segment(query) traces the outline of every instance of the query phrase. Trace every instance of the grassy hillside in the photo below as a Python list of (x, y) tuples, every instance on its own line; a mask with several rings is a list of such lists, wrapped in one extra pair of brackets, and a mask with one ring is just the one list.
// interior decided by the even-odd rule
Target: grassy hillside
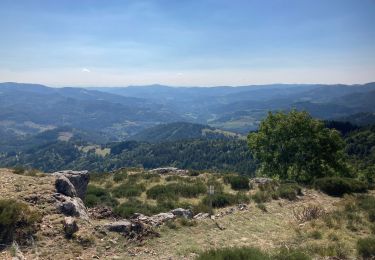
[[(215, 194), (223, 194), (227, 197), (238, 197), (247, 206), (240, 209), (237, 205), (239, 199), (221, 207), (214, 207), (214, 217), (198, 220), (186, 220), (179, 218), (153, 229), (160, 236), (145, 238), (140, 241), (129, 239), (118, 233), (103, 231), (100, 227), (112, 219), (90, 217), (90, 222), (78, 220), (79, 230), (72, 238), (65, 238), (61, 223), (64, 216), (56, 211), (54, 204), (50, 197), (54, 192), (54, 177), (38, 173), (25, 172), (23, 176), (6, 169), (0, 169), (0, 182), (8, 184), (0, 188), (1, 199), (11, 198), (26, 204), (33, 211), (42, 215), (33, 243), (18, 247), (26, 259), (49, 259), (53, 258), (68, 259), (76, 258), (87, 259), (99, 258), (108, 259), (195, 259), (208, 250), (232, 247), (252, 247), (263, 251), (265, 256), (275, 259), (292, 259), (288, 256), (294, 252), (305, 255), (305, 259), (325, 259), (329, 258), (340, 259), (359, 259), (360, 247), (356, 244), (359, 240), (370, 236), (375, 233), (371, 210), (375, 196), (373, 191), (363, 195), (355, 194), (338, 197), (332, 197), (312, 189), (302, 188), (302, 193), (294, 197), (284, 196), (280, 187), (291, 184), (278, 184), (275, 188), (275, 192), (269, 192), (268, 188), (252, 184), (248, 189), (234, 190), (227, 175), (221, 175), (202, 172), (186, 176), (157, 175), (133, 169), (127, 169), (114, 173), (92, 176), (85, 204), (92, 207), (88, 212), (95, 212), (96, 203), (108, 205), (120, 214), (127, 214), (131, 208), (129, 202), (138, 200), (137, 204), (130, 204), (138, 211), (154, 213), (178, 206), (191, 207), (198, 212), (206, 208), (196, 206), (207, 197), (206, 193), (180, 193), (171, 201), (171, 197), (150, 198), (158, 194), (149, 191), (161, 186), (184, 185), (202, 183), (204, 187), (215, 185)], [(4, 259), (10, 259), (16, 252), (15, 247), (9, 246), (1, 254)], [(313, 216), (301, 214), (308, 209), (319, 209), (319, 214)], [(126, 188), (129, 183), (138, 188), (130, 194)], [(271, 197), (260, 199), (261, 192), (275, 194)], [(123, 212), (122, 205), (128, 205)], [(38, 203), (33, 202), (38, 197)], [(240, 192), (242, 196), (235, 196)]]

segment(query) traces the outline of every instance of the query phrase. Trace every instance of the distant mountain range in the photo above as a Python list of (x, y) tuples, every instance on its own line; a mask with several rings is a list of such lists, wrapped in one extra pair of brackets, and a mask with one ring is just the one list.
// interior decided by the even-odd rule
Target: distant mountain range
[[(375, 112), (375, 83), (360, 85), (278, 84), (260, 86), (218, 87), (205, 88), (201, 87), (171, 87), (159, 85), (112, 88), (52, 88), (41, 85), (12, 83), (0, 83), (0, 144), (8, 140), (23, 140), (44, 131), (62, 127), (68, 127), (92, 136), (103, 142), (134, 139), (138, 140), (157, 141), (162, 139), (175, 140), (173, 132), (180, 126), (185, 132), (178, 131), (178, 138), (202, 135), (210, 137), (228, 136), (228, 131), (243, 134), (256, 129), (260, 121), (269, 111), (297, 109), (306, 110), (316, 117), (323, 119), (336, 119), (347, 120), (357, 123), (354, 114), (367, 115), (362, 117), (360, 124), (365, 124)], [(177, 124), (165, 125), (174, 122), (187, 122), (201, 125), (182, 126)], [(150, 130), (145, 130), (151, 127), (157, 127)]]

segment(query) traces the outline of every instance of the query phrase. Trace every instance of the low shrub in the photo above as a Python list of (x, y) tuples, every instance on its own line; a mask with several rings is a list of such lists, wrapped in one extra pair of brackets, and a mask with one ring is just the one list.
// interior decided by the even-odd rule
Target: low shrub
[(250, 202), (250, 196), (248, 196), (245, 192), (239, 191), (235, 196), (235, 202), (238, 203), (244, 203), (246, 204)]
[(14, 240), (21, 244), (22, 244), (28, 239), (37, 231), (37, 227), (36, 223), (41, 221), (41, 215), (36, 211), (31, 210), (27, 205), (21, 202), (11, 199), (0, 199), (0, 247), (6, 245), (10, 243)]
[(268, 211), (265, 204), (261, 203), (259, 203), (258, 202), (257, 207), (264, 212), (268, 212)]
[(230, 260), (228, 259), (235, 260), (249, 260), (247, 259), (256, 260), (267, 260), (272, 258), (267, 254), (256, 248), (248, 247), (242, 247), (238, 248), (226, 248), (212, 249), (208, 251), (200, 253), (196, 260)]
[(128, 197), (126, 198), (132, 197), (136, 197), (140, 195), (141, 195), (142, 192), (146, 190), (145, 186), (142, 184), (138, 184), (132, 183), (126, 182), (128, 183), (124, 183), (112, 189), (112, 194), (116, 197), (120, 198), (123, 197)]
[(273, 258), (273, 259), (278, 260), (310, 260), (313, 259), (309, 256), (303, 251), (299, 249), (292, 249), (282, 248)]
[(302, 223), (313, 220), (325, 215), (326, 214), (325, 210), (321, 207), (316, 205), (310, 205), (306, 206), (302, 206), (302, 207), (298, 209), (294, 208), (293, 211), (293, 215), (295, 219), (297, 222)]
[(216, 193), (212, 195), (207, 195), (207, 196), (203, 198), (202, 203), (208, 206), (211, 206), (211, 204), (213, 208), (220, 208), (235, 204), (236, 203), (236, 199), (235, 195), (224, 193)]
[(118, 204), (117, 200), (113, 198), (107, 190), (90, 184), (91, 185), (88, 185), (86, 196), (84, 202), (87, 207), (94, 207), (99, 205), (103, 205), (111, 207), (118, 205)]
[(268, 181), (262, 184), (259, 184), (258, 186), (259, 190), (264, 191), (270, 192), (271, 193), (276, 191), (279, 185), (279, 183), (275, 180), (271, 180), (273, 181)]
[(244, 176), (235, 176), (231, 178), (230, 179), (230, 184), (232, 189), (235, 190), (248, 190), (250, 189), (249, 178)]
[(116, 172), (113, 176), (113, 178), (114, 182), (118, 183), (124, 181), (126, 178), (127, 180), (128, 175), (127, 172), (123, 171), (119, 171), (121, 172)]
[(179, 196), (189, 198), (196, 197), (207, 192), (207, 188), (205, 184), (202, 182), (198, 182), (198, 181), (190, 184), (186, 183), (172, 183), (165, 185), (158, 185), (154, 186), (148, 190), (147, 191), (146, 193), (148, 198), (154, 199), (163, 198), (177, 199)]
[(100, 183), (104, 183), (104, 182), (108, 181), (108, 180), (111, 175), (110, 173), (90, 173), (90, 182)]
[(370, 195), (361, 195), (357, 197), (357, 202), (356, 204), (363, 210), (367, 212), (375, 210), (375, 197)]
[(296, 200), (298, 195), (302, 195), (302, 189), (298, 184), (294, 183), (284, 183), (286, 184), (281, 184), (278, 188), (276, 192), (278, 197), (279, 197), (293, 201), (294, 200)]
[(236, 175), (232, 174), (227, 174), (229, 175), (224, 175), (223, 179), (224, 183), (229, 184), (233, 190), (249, 190), (251, 187), (249, 180), (249, 178), (245, 176)]
[(126, 218), (130, 217), (135, 213), (141, 213), (145, 215), (151, 215), (155, 213), (156, 213), (156, 208), (152, 206), (135, 199), (129, 199), (127, 202), (123, 203), (118, 206), (114, 208), (114, 213), (122, 217)]
[(367, 186), (365, 183), (355, 179), (340, 177), (324, 177), (326, 178), (321, 178), (316, 180), (314, 184), (315, 187), (320, 190), (329, 195), (341, 197), (345, 194), (356, 193), (362, 193), (367, 191)]
[(204, 202), (202, 202), (198, 203), (199, 204), (193, 206), (192, 209), (194, 215), (198, 214), (199, 213), (209, 213), (211, 215), (213, 214), (213, 210), (211, 206), (203, 203)]
[(358, 255), (364, 258), (365, 259), (375, 258), (375, 237), (366, 237), (368, 238), (359, 239), (357, 243), (357, 249)]
[(190, 220), (185, 218), (181, 218), (178, 220), (181, 226), (186, 226), (188, 227), (197, 226), (198, 224), (196, 220)]
[(323, 236), (321, 232), (317, 230), (312, 231), (309, 235), (309, 237), (310, 237), (317, 240), (320, 239), (322, 239)]
[(270, 192), (260, 190), (256, 192), (252, 197), (253, 200), (257, 203), (263, 203), (271, 201), (272, 195)]

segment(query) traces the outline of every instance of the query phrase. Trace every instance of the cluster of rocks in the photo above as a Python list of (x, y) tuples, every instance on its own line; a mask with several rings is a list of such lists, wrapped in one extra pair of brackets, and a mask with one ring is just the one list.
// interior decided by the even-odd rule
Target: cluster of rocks
[(63, 171), (52, 173), (52, 175), (56, 176), (55, 187), (57, 192), (53, 196), (56, 201), (56, 205), (58, 210), (66, 216), (77, 217), (87, 220), (89, 219), (88, 213), (86, 208), (82, 200), (84, 199), (86, 193), (87, 187), (89, 180), (89, 176), (87, 171), (74, 171), (66, 170), (68, 171)]
[(188, 175), (189, 171), (187, 170), (180, 169), (173, 167), (164, 167), (162, 168), (156, 168), (149, 171), (149, 173), (151, 173), (163, 175)]
[(115, 219), (116, 217), (116, 216), (111, 208), (106, 206), (95, 206), (97, 207), (89, 208), (87, 210), (90, 218), (97, 219)]
[(241, 211), (248, 210), (248, 206), (245, 204), (239, 204), (235, 207), (232, 207), (220, 212), (214, 216), (212, 217), (217, 218), (218, 218), (226, 216), (232, 214), (237, 211)]

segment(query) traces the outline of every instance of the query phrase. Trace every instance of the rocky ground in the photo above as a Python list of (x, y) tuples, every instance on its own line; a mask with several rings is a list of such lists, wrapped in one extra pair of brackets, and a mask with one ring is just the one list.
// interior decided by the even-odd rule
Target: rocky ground
[[(256, 246), (266, 250), (283, 247), (291, 247), (300, 245), (302, 240), (305, 246), (321, 246), (328, 243), (333, 243), (329, 238), (332, 233), (337, 235), (347, 248), (348, 257), (355, 255), (354, 243), (365, 231), (360, 231), (356, 233), (346, 230), (332, 230), (325, 229), (319, 220), (299, 224), (295, 217), (295, 211), (312, 204), (321, 206), (325, 212), (330, 212), (340, 206), (341, 199), (330, 197), (313, 190), (304, 190), (304, 195), (293, 202), (281, 199), (267, 203), (266, 208), (260, 208), (253, 202), (246, 205), (238, 205), (218, 210), (213, 217), (202, 214), (196, 217), (194, 225), (184, 225), (175, 220), (176, 225), (164, 225), (166, 220), (182, 217), (190, 218), (189, 212), (182, 209), (172, 212), (163, 213), (149, 218), (140, 214), (129, 220), (114, 219), (109, 210), (103, 209), (87, 210), (82, 204), (80, 197), (87, 183), (84, 179), (79, 181), (74, 180), (74, 176), (62, 174), (52, 175), (40, 174), (36, 176), (27, 176), (15, 174), (10, 169), (0, 169), (0, 197), (17, 199), (26, 203), (33, 209), (39, 211), (43, 217), (34, 240), (30, 242), (28, 246), (20, 246), (21, 259), (44, 259), (192, 259), (201, 251), (210, 248), (228, 246)], [(307, 235), (319, 226), (323, 233), (323, 239), (317, 240)], [(0, 253), (0, 259), (12, 259), (13, 251), (9, 248)], [(56, 178), (63, 180), (56, 185)]]

